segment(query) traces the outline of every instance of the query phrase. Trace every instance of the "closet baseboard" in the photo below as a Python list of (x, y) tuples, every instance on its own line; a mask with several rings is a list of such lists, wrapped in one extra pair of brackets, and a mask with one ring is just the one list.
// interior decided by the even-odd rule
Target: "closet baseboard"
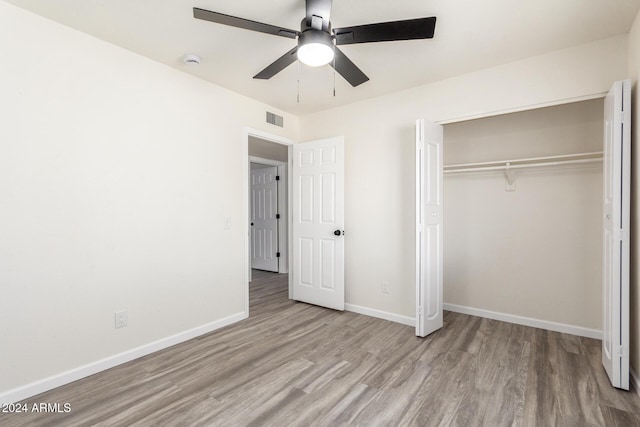
[(537, 319), (509, 314), (497, 312), (481, 309), (445, 303), (444, 310), (465, 314), (497, 320), (520, 325), (533, 327), (552, 331), (564, 333), (601, 340), (602, 338), (602, 331), (594, 329)]
[[(579, 336), (601, 340), (602, 338), (602, 331), (594, 329), (526, 317), (469, 307), (445, 303), (443, 306), (444, 310), (511, 323)], [(402, 324), (409, 326), (415, 326), (415, 318), (352, 304), (345, 304), (345, 310)]]
[(415, 318), (401, 315), (384, 311), (374, 309), (357, 305), (345, 303), (345, 310), (348, 311), (373, 317), (394, 322), (402, 324), (409, 326), (415, 327)]
[[(458, 305), (445, 303), (443, 306), (444, 310), (511, 323), (579, 336), (601, 340), (602, 336), (602, 332), (598, 330), (543, 320), (514, 315)], [(410, 326), (415, 326), (415, 318), (352, 304), (345, 304), (345, 310)]]

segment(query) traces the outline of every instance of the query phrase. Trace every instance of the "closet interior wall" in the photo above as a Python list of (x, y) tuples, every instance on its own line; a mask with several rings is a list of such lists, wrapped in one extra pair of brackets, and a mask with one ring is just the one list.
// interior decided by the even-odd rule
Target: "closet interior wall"
[[(506, 191), (504, 171), (484, 171), (444, 175), (444, 300), (446, 304), (524, 317), (601, 331), (602, 217), (602, 162), (588, 164), (536, 167), (518, 170), (514, 172), (515, 191)], [(603, 99), (586, 101), (445, 125), (444, 134), (444, 165), (449, 165), (602, 151), (603, 115)]]

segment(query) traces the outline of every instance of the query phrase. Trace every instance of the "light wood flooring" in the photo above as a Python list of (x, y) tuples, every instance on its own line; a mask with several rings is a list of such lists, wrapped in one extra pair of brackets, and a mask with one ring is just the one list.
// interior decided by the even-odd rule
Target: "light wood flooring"
[(443, 329), (424, 339), (415, 337), (411, 327), (348, 312), (339, 312), (287, 300), (287, 276), (255, 271), (251, 286), (250, 319), (29, 399), (27, 403), (40, 402), (70, 403), (72, 410), (69, 414), (0, 414), (0, 426), (73, 426), (77, 425), (128, 426), (290, 426), (434, 426), (438, 425), (483, 426), (523, 425), (528, 426), (640, 426), (640, 398), (636, 393), (619, 391), (611, 387), (600, 363), (600, 341), (459, 314), (446, 312)]

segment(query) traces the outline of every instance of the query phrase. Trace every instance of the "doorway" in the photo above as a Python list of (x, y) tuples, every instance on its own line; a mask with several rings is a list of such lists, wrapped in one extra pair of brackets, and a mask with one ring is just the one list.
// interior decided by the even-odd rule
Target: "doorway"
[[(245, 209), (246, 226), (245, 233), (246, 263), (246, 282), (245, 309), (249, 314), (249, 284), (253, 279), (252, 269), (263, 271), (267, 274), (287, 274), (289, 270), (290, 222), (290, 207), (288, 201), (290, 197), (289, 183), (290, 147), (294, 142), (285, 138), (249, 128), (245, 128), (244, 136), (245, 162), (245, 186), (247, 193)], [(255, 209), (263, 211), (258, 213)]]

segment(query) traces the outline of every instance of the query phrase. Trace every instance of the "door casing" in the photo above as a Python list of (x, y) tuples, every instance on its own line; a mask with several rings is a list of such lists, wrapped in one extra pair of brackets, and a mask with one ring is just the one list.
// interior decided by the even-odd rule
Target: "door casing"
[[(244, 159), (242, 166), (243, 186), (245, 193), (243, 210), (244, 214), (244, 226), (243, 224), (245, 255), (245, 294), (244, 298), (245, 302), (245, 311), (247, 318), (249, 315), (249, 283), (251, 279), (250, 226), (250, 176), (249, 140), (250, 136), (276, 143), (288, 146), (288, 160), (286, 168), (286, 177), (291, 176), (290, 172), (290, 167), (292, 159), (292, 152), (291, 147), (295, 142), (293, 140), (249, 127), (243, 128), (243, 142), (242, 146), (243, 152), (242, 158)], [(287, 230), (287, 247), (291, 249), (291, 203), (288, 203), (287, 212), (286, 226)], [(291, 189), (290, 180), (286, 179), (287, 200), (291, 201)], [(289, 250), (286, 258), (287, 265), (291, 265), (291, 252)], [(291, 276), (289, 276), (289, 298), (291, 298), (292, 290)]]

